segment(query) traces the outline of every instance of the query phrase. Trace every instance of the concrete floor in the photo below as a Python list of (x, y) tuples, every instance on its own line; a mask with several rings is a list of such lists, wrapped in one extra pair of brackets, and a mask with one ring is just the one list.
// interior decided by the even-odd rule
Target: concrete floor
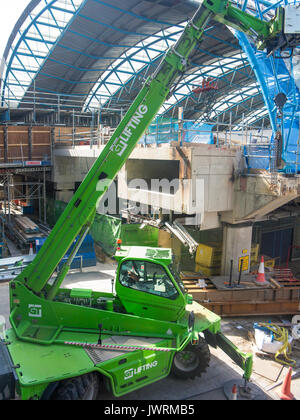
[[(211, 362), (207, 372), (197, 379), (184, 381), (170, 377), (119, 398), (115, 398), (112, 394), (105, 390), (101, 390), (99, 400), (105, 401), (110, 400), (115, 401), (138, 400), (142, 401), (159, 400), (183, 401), (192, 400), (226, 400), (223, 389), (224, 385), (230, 381), (237, 382), (242, 379), (242, 370), (221, 350), (211, 348)], [(275, 400), (280, 399), (275, 391), (280, 390), (281, 385), (269, 390), (277, 383), (283, 380), (287, 373), (288, 369), (274, 362), (274, 358), (263, 358), (254, 356), (254, 370), (251, 381), (257, 399), (268, 399)], [(84, 269), (83, 273), (74, 271), (68, 275), (64, 283), (64, 287), (73, 288), (73, 287), (90, 289), (102, 291), (112, 291), (111, 279), (114, 278), (115, 267), (111, 264), (100, 264), (90, 269)], [(245, 317), (247, 318), (222, 319), (222, 332), (245, 353), (253, 350), (252, 344), (249, 340), (248, 333), (252, 328), (254, 322), (283, 322), (282, 317)], [(9, 302), (8, 283), (0, 283), (0, 314), (5, 316), (7, 321), (9, 317)], [(292, 380), (292, 392), (297, 400), (300, 399), (300, 378)], [(293, 357), (297, 359), (297, 365), (294, 372), (300, 369), (300, 354), (293, 353)], [(285, 317), (284, 321), (290, 321), (291, 318)]]

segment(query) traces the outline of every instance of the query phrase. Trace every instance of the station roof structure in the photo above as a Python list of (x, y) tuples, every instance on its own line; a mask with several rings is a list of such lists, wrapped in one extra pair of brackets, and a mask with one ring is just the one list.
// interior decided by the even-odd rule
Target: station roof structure
[[(42, 108), (61, 109), (78, 112), (124, 113), (141, 88), (143, 82), (152, 72), (169, 47), (175, 43), (188, 20), (192, 17), (199, 5), (198, 0), (31, 0), (15, 26), (7, 44), (2, 65), (1, 86), (1, 106), (20, 109)], [(183, 107), (185, 119), (216, 121), (235, 124), (242, 121), (255, 124), (263, 118), (268, 122), (268, 114), (254, 73), (234, 34), (224, 25), (212, 22), (205, 32), (205, 39), (196, 49), (185, 74), (161, 109), (159, 115), (177, 118), (178, 107)], [(214, 88), (202, 89), (208, 78), (212, 80)], [(261, 5), (266, 8), (271, 4), (264, 1)]]

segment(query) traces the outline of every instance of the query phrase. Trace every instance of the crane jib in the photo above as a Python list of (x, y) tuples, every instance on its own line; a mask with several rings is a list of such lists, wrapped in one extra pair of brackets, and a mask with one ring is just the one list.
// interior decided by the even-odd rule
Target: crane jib
[(32, 291), (53, 299), (67, 273), (67, 267), (60, 273), (51, 288), (51, 293), (46, 287), (56, 268), (73, 242), (84, 226), (91, 226), (95, 216), (97, 206), (112, 182), (134, 149), (137, 143), (165, 101), (174, 85), (185, 70), (189, 58), (197, 44), (201, 41), (204, 30), (209, 22), (212, 12), (202, 5), (195, 14), (193, 19), (186, 27), (174, 47), (167, 52), (152, 77), (146, 80), (143, 87), (120, 123), (112, 137), (103, 150), (58, 221), (34, 261), (18, 276), (17, 281), (24, 283)]

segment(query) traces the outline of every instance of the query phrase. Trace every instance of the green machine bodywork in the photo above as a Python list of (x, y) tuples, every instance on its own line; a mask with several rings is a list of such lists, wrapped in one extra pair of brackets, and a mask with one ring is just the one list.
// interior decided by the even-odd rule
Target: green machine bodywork
[[(10, 319), (11, 327), (0, 342), (0, 360), (4, 368), (0, 372), (0, 399), (13, 398), (15, 389), (22, 399), (50, 399), (57, 388), (71, 378), (80, 378), (96, 372), (104, 378), (115, 396), (120, 396), (168, 376), (172, 369), (176, 355), (188, 353), (185, 349), (199, 345), (200, 335), (211, 345), (221, 347), (243, 370), (245, 379), (250, 380), (252, 368), (252, 355), (240, 352), (220, 331), (220, 317), (194, 302), (186, 292), (172, 263), (172, 252), (167, 249), (132, 247), (120, 247), (116, 255), (118, 266), (115, 282), (115, 293), (101, 293), (90, 290), (63, 289), (61, 285), (82, 242), (93, 222), (99, 202), (177, 82), (185, 70), (190, 56), (194, 49), (202, 40), (205, 29), (212, 18), (250, 34), (255, 34), (260, 48), (277, 49), (276, 41), (282, 34), (282, 11), (270, 22), (261, 21), (222, 0), (205, 0), (187, 26), (175, 46), (168, 51), (152, 77), (148, 79), (119, 126), (70, 202), (32, 263), (10, 284)], [(58, 265), (77, 236), (78, 240), (68, 260), (55, 277), (54, 273)]]
[[(242, 353), (220, 333), (220, 317), (198, 304), (186, 293), (173, 264), (172, 251), (168, 249), (140, 247), (121, 247), (116, 256), (118, 263), (115, 293), (103, 293), (80, 289), (60, 289), (53, 301), (38, 296), (16, 279), (11, 283), (10, 296), (12, 307), (10, 319), (12, 328), (6, 332), (5, 345), (14, 363), (14, 368), (17, 375), (17, 391), (22, 399), (40, 399), (45, 397), (51, 387), (67, 379), (81, 376), (95, 371), (103, 376), (115, 396), (120, 396), (168, 376), (171, 370), (174, 356), (182, 351), (191, 343), (197, 344), (201, 332), (209, 343), (215, 346), (224, 347), (244, 371), (245, 379), (250, 379), (252, 368), (252, 355)], [(128, 273), (140, 278), (134, 281)]]

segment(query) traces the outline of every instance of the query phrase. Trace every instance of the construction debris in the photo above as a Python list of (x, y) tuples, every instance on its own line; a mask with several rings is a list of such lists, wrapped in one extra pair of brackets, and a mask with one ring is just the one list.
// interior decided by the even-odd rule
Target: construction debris
[(23, 271), (26, 266), (32, 262), (35, 256), (34, 254), (32, 255), (26, 255), (17, 257), (13, 257), (2, 259), (0, 261), (0, 282), (5, 282), (15, 278), (15, 277)]
[(13, 231), (15, 238), (18, 242), (21, 248), (30, 246), (30, 244), (35, 244), (36, 240), (48, 237), (47, 236), (46, 232), (41, 229), (37, 224), (27, 217), (17, 216), (14, 219), (14, 223), (11, 227)]
[(15, 222), (19, 229), (20, 228), (24, 233), (29, 233), (27, 234), (34, 233), (39, 233), (40, 231), (38, 226), (31, 220), (27, 217), (23, 217), (19, 216), (20, 217), (15, 217)]
[(255, 335), (255, 339), (258, 350), (268, 353), (273, 354), (276, 361), (279, 363), (290, 366), (295, 366), (297, 361), (291, 358), (293, 337), (289, 335), (287, 328), (280, 327), (275, 324), (259, 323), (254, 324)]

